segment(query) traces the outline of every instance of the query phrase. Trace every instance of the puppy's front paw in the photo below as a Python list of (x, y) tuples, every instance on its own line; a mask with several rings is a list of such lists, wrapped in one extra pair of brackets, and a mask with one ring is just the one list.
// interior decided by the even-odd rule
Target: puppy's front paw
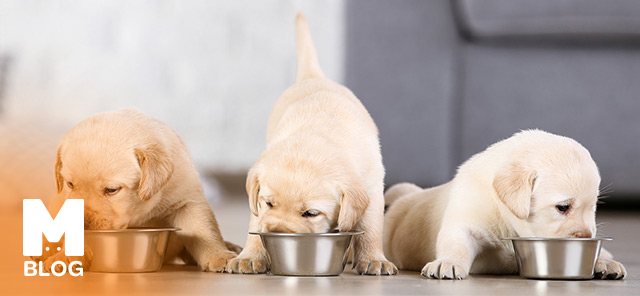
[(268, 269), (268, 265), (267, 258), (263, 256), (259, 255), (253, 256), (241, 256), (234, 259), (229, 262), (226, 267), (226, 272), (231, 273), (251, 274), (266, 273)]
[(459, 280), (464, 279), (468, 276), (466, 269), (460, 265), (446, 260), (436, 260), (429, 263), (422, 269), (421, 274), (422, 276), (435, 279), (454, 279)]
[[(57, 261), (61, 261), (67, 265), (68, 265), (69, 261), (68, 257), (64, 255), (64, 251), (60, 251), (52, 256), (48, 257), (43, 263), (44, 270), (47, 272), (51, 272), (51, 270), (53, 263)], [(57, 264), (56, 268), (56, 272), (62, 272), (62, 266)]]
[[(63, 262), (65, 266), (69, 266), (70, 263), (74, 261), (79, 261), (84, 268), (88, 268), (90, 265), (87, 259), (84, 258), (87, 256), (75, 256), (69, 257), (65, 255), (64, 250), (63, 250), (47, 258), (43, 263), (43, 268), (45, 272), (52, 272), (52, 267), (55, 262), (59, 261)], [(55, 268), (55, 272), (60, 273), (62, 272), (64, 267), (58, 263)], [(84, 254), (87, 255), (86, 249)]]
[(599, 279), (603, 279), (616, 280), (624, 278), (626, 275), (626, 269), (621, 263), (611, 259), (601, 258), (597, 260), (596, 265), (594, 271), (594, 278)]
[(206, 257), (202, 260), (198, 260), (198, 264), (202, 271), (219, 272), (224, 272), (226, 267), (227, 263), (237, 256), (237, 254), (231, 251), (218, 251)]
[(356, 272), (361, 275), (397, 275), (398, 271), (397, 267), (389, 261), (385, 259), (379, 259), (375, 260), (360, 260), (353, 266)]

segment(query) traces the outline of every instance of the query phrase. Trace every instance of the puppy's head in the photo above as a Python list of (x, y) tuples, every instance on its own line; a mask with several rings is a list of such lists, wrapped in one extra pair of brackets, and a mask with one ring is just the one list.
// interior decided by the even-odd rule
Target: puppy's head
[(498, 197), (514, 215), (525, 222), (534, 235), (542, 237), (555, 237), (582, 238), (595, 237), (596, 231), (595, 217), (596, 205), (599, 193), (600, 177), (597, 166), (586, 149), (573, 140), (558, 136), (545, 133), (544, 138), (548, 140), (526, 148), (509, 162), (499, 169), (493, 181), (493, 186)]
[(150, 142), (132, 143), (120, 134), (96, 130), (85, 132), (86, 127), (75, 127), (84, 131), (72, 130), (63, 139), (58, 149), (55, 170), (57, 189), (66, 199), (85, 199), (85, 227), (89, 229), (124, 229), (144, 212), (158, 202), (159, 198), (154, 197), (169, 180), (173, 169), (171, 161), (162, 146)]
[(364, 213), (368, 205), (368, 196), (358, 182), (339, 173), (333, 172), (319, 165), (303, 161), (286, 161), (272, 165), (268, 165), (259, 161), (249, 172), (246, 185), (252, 214), (258, 217), (260, 232), (314, 233), (328, 232), (338, 227), (340, 231), (348, 231), (353, 229)]

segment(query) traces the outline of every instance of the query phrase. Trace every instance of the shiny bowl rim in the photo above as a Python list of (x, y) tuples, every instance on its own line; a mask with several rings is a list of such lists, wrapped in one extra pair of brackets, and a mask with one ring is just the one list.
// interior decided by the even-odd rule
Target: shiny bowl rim
[(249, 234), (254, 235), (259, 235), (265, 237), (333, 237), (352, 236), (364, 234), (364, 231), (354, 231), (350, 232), (340, 232), (318, 233), (288, 233), (266, 232), (249, 232)]
[(138, 228), (116, 229), (111, 229), (89, 230), (84, 230), (86, 234), (87, 233), (131, 233), (152, 232), (162, 232), (167, 231), (171, 232), (180, 231), (181, 229), (182, 228), (166, 227), (162, 228), (146, 227), (136, 227)]
[(607, 237), (585, 238), (555, 238), (535, 237), (511, 237), (507, 238), (503, 238), (502, 240), (521, 241), (564, 241), (568, 242), (575, 241), (611, 241), (614, 239), (611, 237)]

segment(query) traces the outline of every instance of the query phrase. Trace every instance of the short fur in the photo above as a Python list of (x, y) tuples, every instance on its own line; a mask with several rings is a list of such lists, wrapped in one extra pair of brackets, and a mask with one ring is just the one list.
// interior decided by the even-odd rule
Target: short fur
[[(384, 169), (382, 163), (377, 129), (372, 119), (360, 101), (348, 89), (325, 78), (319, 66), (305, 17), (299, 13), (296, 18), (296, 31), (298, 62), (297, 82), (283, 93), (274, 106), (269, 119), (267, 130), (267, 147), (249, 172), (246, 185), (251, 211), (249, 231), (308, 233), (328, 232), (337, 227), (340, 231), (363, 230), (364, 234), (354, 238), (354, 269), (361, 274), (396, 274), (397, 268), (385, 258), (382, 249), (383, 199), (383, 185)], [(238, 257), (229, 263), (227, 270), (234, 273), (263, 273), (269, 269), (268, 257), (258, 236), (249, 235), (245, 248)]]
[[(464, 279), (469, 273), (510, 274), (518, 271), (511, 242), (501, 239), (509, 237), (596, 237), (595, 213), (600, 181), (598, 169), (587, 150), (574, 140), (537, 130), (531, 130), (518, 133), (491, 146), (483, 152), (477, 154), (461, 165), (454, 179), (446, 184), (424, 190), (412, 184), (404, 183), (394, 185), (384, 194), (389, 206), (385, 221), (384, 249), (387, 256), (402, 269), (421, 270), (421, 274), (426, 277), (443, 279)], [(611, 254), (603, 249), (596, 267), (598, 277), (616, 279), (624, 277), (626, 272), (622, 264), (613, 260)], [(557, 205), (569, 205), (569, 210), (564, 213), (558, 209)]]
[[(85, 227), (89, 229), (119, 229), (144, 226), (168, 226), (182, 228), (176, 235), (171, 237), (165, 261), (170, 262), (180, 255), (185, 261), (197, 263), (203, 271), (223, 272), (227, 261), (235, 257), (238, 247), (223, 241), (214, 215), (204, 195), (200, 179), (185, 145), (176, 132), (164, 123), (133, 110), (123, 110), (98, 114), (86, 119), (66, 133), (60, 141), (55, 168), (55, 174), (58, 192), (49, 208), (55, 215), (66, 199), (85, 199)], [(66, 260), (64, 250), (46, 259), (47, 266), (58, 260)]]

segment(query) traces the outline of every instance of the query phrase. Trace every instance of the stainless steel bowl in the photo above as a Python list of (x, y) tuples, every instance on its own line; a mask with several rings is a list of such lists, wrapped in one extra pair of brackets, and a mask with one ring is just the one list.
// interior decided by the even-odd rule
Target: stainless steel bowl
[(520, 276), (535, 279), (593, 279), (595, 263), (599, 255), (602, 241), (607, 240), (612, 240), (612, 238), (546, 238), (520, 237), (518, 238), (507, 238), (512, 241), (516, 256)]
[(362, 234), (363, 232), (308, 233), (301, 234), (291, 233), (262, 233), (250, 232), (250, 234), (259, 235), (270, 258), (271, 264), (271, 273), (275, 275), (314, 276), (335, 276), (339, 275), (343, 272), (348, 256), (348, 250), (353, 236)]
[(171, 233), (180, 230), (176, 228), (131, 228), (133, 229), (113, 230), (85, 230), (85, 256), (89, 261), (89, 271), (98, 272), (149, 272), (158, 271), (162, 265), (169, 238)]

